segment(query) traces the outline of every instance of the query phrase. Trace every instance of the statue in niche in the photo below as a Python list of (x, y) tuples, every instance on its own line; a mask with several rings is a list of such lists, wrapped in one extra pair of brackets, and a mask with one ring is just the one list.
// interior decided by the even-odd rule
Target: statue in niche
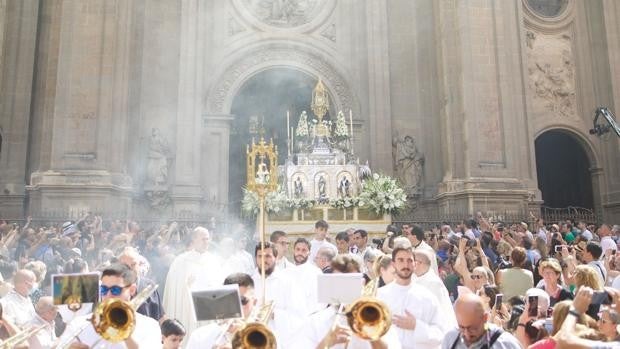
[(421, 183), (425, 159), (423, 154), (418, 149), (414, 137), (407, 135), (401, 139), (395, 138), (393, 142), (394, 162), (394, 168), (396, 176), (403, 183), (405, 191), (409, 194), (413, 195), (420, 194), (421, 190)]
[(321, 203), (327, 203), (328, 199), (326, 191), (326, 181), (323, 175), (322, 174), (319, 178), (318, 183), (318, 194), (319, 192), (318, 198), (318, 202)]
[(296, 179), (294, 182), (294, 196), (295, 198), (299, 198), (303, 197), (304, 190), (303, 189), (303, 184), (299, 176), (298, 175)]
[(169, 167), (168, 163), (171, 151), (168, 143), (166, 139), (157, 128), (153, 128), (152, 130), (148, 148), (147, 177), (146, 187), (165, 187), (168, 183), (168, 175)]
[(350, 190), (351, 182), (346, 175), (340, 181), (338, 187), (339, 196), (343, 198), (352, 196), (351, 195)]

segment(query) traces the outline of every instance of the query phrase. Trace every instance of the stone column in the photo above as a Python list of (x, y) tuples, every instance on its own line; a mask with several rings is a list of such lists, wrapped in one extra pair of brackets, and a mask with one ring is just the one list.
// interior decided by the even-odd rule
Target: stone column
[(202, 197), (200, 182), (201, 182), (201, 132), (202, 121), (201, 113), (203, 52), (204, 48), (202, 42), (204, 38), (200, 24), (204, 17), (202, 13), (205, 5), (202, 1), (194, 0), (181, 0), (179, 77), (178, 100), (178, 108), (176, 122), (175, 182), (172, 195), (175, 215), (179, 216), (196, 216), (200, 214), (200, 208)]
[(45, 1), (41, 3), (41, 28), (38, 32), (40, 45), (37, 52), (36, 76), (33, 103), (35, 125), (32, 137), (32, 168), (37, 170), (31, 174), (30, 191), (30, 209), (35, 216), (51, 208), (74, 212), (100, 212), (109, 216), (115, 215), (124, 216), (131, 214), (130, 195), (132, 185), (131, 178), (124, 173), (127, 109), (128, 72), (129, 68), (128, 55), (130, 42), (131, 4), (121, 0), (84, 2)]
[(445, 174), (439, 189), (438, 200), (443, 207), (452, 207), (462, 212), (501, 210), (520, 212), (527, 210), (528, 199), (535, 190), (535, 172), (533, 168), (533, 143), (528, 143), (529, 135), (523, 92), (524, 84), (520, 71), (513, 69), (522, 63), (521, 52), (521, 21), (520, 12), (513, 2), (448, 0), (437, 2), (438, 42), (439, 55), (442, 59), (439, 76), (443, 76), (441, 83), (444, 104), (441, 114)]
[[(217, 216), (227, 213), (229, 181), (229, 159), (230, 129), (232, 121), (235, 118), (231, 115), (203, 115), (203, 126), (200, 149), (201, 157), (201, 183), (206, 202), (205, 207), (210, 215)], [(233, 161), (245, 161), (245, 157), (241, 159), (233, 159)], [(234, 142), (238, 140), (231, 140)]]
[(17, 1), (8, 1), (2, 0), (0, 4), (0, 135), (1, 139), (0, 146), (0, 216), (9, 219), (23, 218), (23, 212), (27, 171), (28, 146), (31, 108), (30, 102), (31, 98), (39, 5), (38, 1), (31, 0)]
[(391, 116), (389, 61), (388, 52), (387, 3), (382, 1), (366, 1), (366, 20), (368, 67), (368, 117), (370, 134), (371, 166), (375, 171), (383, 171), (390, 174), (393, 169), (392, 160), (392, 127)]

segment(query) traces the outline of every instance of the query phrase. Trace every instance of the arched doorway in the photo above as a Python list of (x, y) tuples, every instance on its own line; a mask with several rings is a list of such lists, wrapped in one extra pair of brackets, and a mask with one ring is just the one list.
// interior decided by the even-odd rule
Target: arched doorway
[(577, 136), (565, 131), (556, 129), (544, 132), (535, 139), (535, 146), (538, 186), (542, 193), (543, 205), (548, 207), (561, 208), (572, 206), (594, 209), (593, 185), (590, 170), (592, 164), (584, 146), (578, 141)]
[[(296, 127), (299, 116), (304, 109), (311, 115), (310, 108), (312, 92), (317, 82), (317, 78), (295, 69), (285, 68), (273, 68), (258, 73), (246, 81), (235, 96), (232, 103), (231, 112), (234, 117), (231, 129), (229, 155), (229, 213), (239, 214), (243, 195), (242, 188), (246, 183), (246, 145), (250, 143), (253, 138), (259, 140), (261, 125), (264, 130), (265, 141), (272, 139), (278, 148), (278, 163), (283, 164), (287, 157), (287, 126), (286, 114), (290, 111), (290, 127)], [(333, 112), (333, 102), (327, 117)]]

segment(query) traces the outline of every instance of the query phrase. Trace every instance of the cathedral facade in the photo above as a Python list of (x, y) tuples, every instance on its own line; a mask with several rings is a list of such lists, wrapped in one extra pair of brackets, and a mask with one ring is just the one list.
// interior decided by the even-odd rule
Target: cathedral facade
[(592, 210), (600, 220), (620, 221), (620, 138), (612, 132), (600, 137), (589, 134), (596, 107), (604, 106), (615, 112), (620, 101), (620, 3), (613, 0), (392, 0), (388, 1), (360, 0), (92, 0), (76, 1), (0, 0), (0, 218), (18, 218), (28, 215), (41, 218), (92, 211), (110, 216), (190, 218), (202, 219), (234, 214), (243, 177), (243, 153), (258, 119), (269, 137), (284, 140), (288, 127), (285, 122), (286, 110), (292, 110), (292, 122), (298, 118), (305, 85), (313, 86), (320, 77), (329, 93), (333, 115), (340, 110), (351, 116), (356, 156), (376, 171), (398, 176), (411, 197), (413, 216), (427, 212), (530, 212), (545, 206), (581, 206)]

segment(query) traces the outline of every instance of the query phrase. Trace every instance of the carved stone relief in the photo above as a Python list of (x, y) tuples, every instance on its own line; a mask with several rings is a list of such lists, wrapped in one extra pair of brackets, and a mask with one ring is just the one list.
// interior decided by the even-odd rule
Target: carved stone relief
[(231, 66), (222, 76), (217, 79), (217, 83), (209, 93), (207, 104), (208, 111), (212, 113), (225, 113), (225, 102), (227, 98), (232, 98), (231, 94), (235, 84), (241, 79), (243, 75), (253, 71), (258, 67), (275, 62), (291, 62), (291, 66), (300, 66), (316, 71), (318, 75), (322, 77), (328, 86), (331, 92), (337, 96), (334, 101), (338, 110), (346, 110), (353, 109), (353, 98), (348, 85), (342, 76), (322, 57), (312, 52), (308, 52), (294, 47), (275, 44), (263, 47), (259, 51), (249, 52)]
[(159, 209), (165, 208), (170, 202), (168, 189), (169, 185), (169, 168), (173, 155), (171, 149), (167, 140), (158, 128), (152, 128), (148, 144), (147, 165), (146, 177), (144, 184), (144, 189), (145, 197), (152, 208)]
[(233, 36), (237, 34), (246, 30), (244, 26), (235, 19), (233, 15), (229, 15), (228, 24), (228, 34), (229, 36)]
[(572, 54), (572, 38), (567, 34), (546, 34), (536, 33), (530, 30), (526, 34), (528, 80), (528, 87), (532, 93), (534, 110), (538, 113), (548, 114), (558, 117), (574, 118), (577, 114), (576, 109), (575, 78), (575, 69)]
[(335, 43), (336, 41), (336, 25), (333, 23), (329, 25), (321, 32), (321, 36), (322, 36)]
[(312, 21), (322, 9), (327, 0), (241, 0), (244, 6), (255, 18), (264, 23), (275, 27), (286, 28), (291, 28), (300, 26), (308, 23)]
[(425, 157), (419, 150), (416, 144), (415, 138), (408, 135), (401, 137), (395, 137), (392, 144), (393, 148), (393, 160), (395, 176), (399, 179), (408, 195), (420, 195), (422, 192), (422, 180), (424, 169)]

